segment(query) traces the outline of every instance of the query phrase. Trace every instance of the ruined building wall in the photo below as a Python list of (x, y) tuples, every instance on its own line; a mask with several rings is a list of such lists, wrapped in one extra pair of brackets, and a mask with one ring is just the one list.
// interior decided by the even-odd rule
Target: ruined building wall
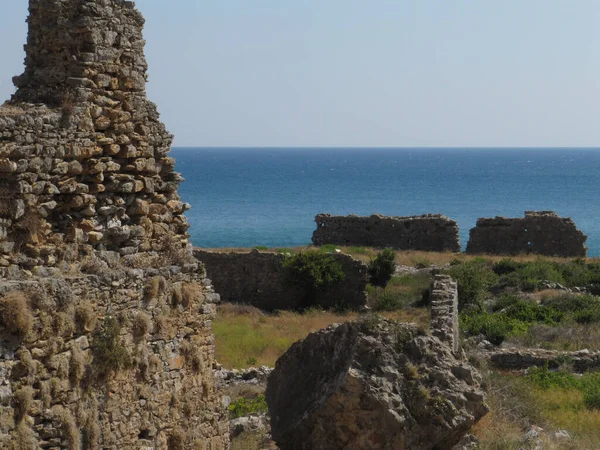
[(0, 448), (129, 449), (133, 448), (224, 450), (228, 445), (227, 417), (215, 387), (212, 371), (214, 346), (211, 322), (218, 299), (200, 264), (193, 258), (184, 213), (188, 206), (180, 201), (177, 191), (181, 176), (174, 172), (175, 161), (168, 155), (172, 138), (158, 118), (156, 107), (145, 98), (146, 65), (142, 32), (144, 19), (129, 0), (29, 0), (30, 13), (25, 73), (13, 79), (18, 89), (10, 102), (0, 107)]
[(188, 225), (183, 213), (188, 206), (180, 201), (177, 191), (181, 176), (174, 172), (174, 159), (168, 156), (172, 138), (158, 118), (155, 105), (146, 99), (145, 87), (147, 67), (143, 52), (144, 42), (142, 35), (143, 18), (131, 2), (119, 0), (93, 0), (79, 1), (30, 0), (29, 34), (26, 49), (26, 68), (24, 74), (13, 79), (19, 90), (0, 111), (0, 269), (13, 264), (29, 269), (42, 265), (52, 266), (58, 261), (71, 260), (95, 250), (116, 250), (123, 256), (160, 250), (168, 239), (172, 245), (185, 246)]
[(576, 226), (570, 218), (561, 218), (555, 212), (549, 211), (536, 212), (532, 211), (527, 211), (524, 218), (506, 218), (502, 217), (477, 219), (476, 227), (470, 230), (470, 238), (466, 249), (467, 253), (484, 254), (514, 255), (524, 253), (529, 253), (549, 256), (572, 257), (585, 257), (587, 253), (585, 242), (587, 238)]
[[(228, 252), (215, 252), (195, 249), (194, 256), (205, 265), (208, 276), (221, 296), (221, 301), (251, 305), (267, 311), (296, 309), (302, 307), (306, 292), (288, 283), (283, 265), (286, 256), (282, 254), (254, 251), (244, 253)], [(358, 309), (366, 305), (366, 286), (368, 279), (366, 265), (347, 255), (339, 254), (331, 254), (340, 263), (346, 276), (340, 284), (317, 296), (317, 304), (325, 308), (340, 306)]]
[(442, 215), (434, 214), (410, 217), (389, 217), (378, 215), (363, 217), (353, 215), (347, 216), (332, 216), (328, 214), (318, 214), (315, 219), (317, 227), (313, 234), (312, 241), (314, 245), (320, 245), (331, 244), (343, 246), (363, 246), (383, 248), (389, 247), (400, 250), (434, 251), (441, 252), (447, 251), (454, 252), (460, 252), (458, 229), (456, 222)]
[[(224, 450), (227, 446), (227, 419), (215, 386), (212, 370), (214, 355), (210, 324), (218, 297), (197, 272), (173, 273), (169, 270), (103, 269), (98, 275), (0, 281), (0, 307), (3, 319), (0, 325), (0, 448), (29, 448), (92, 449), (96, 448), (117, 449), (151, 448), (162, 449), (198, 448), (204, 450)], [(116, 320), (119, 346), (111, 348), (105, 331), (109, 316)], [(112, 370), (118, 360), (120, 368)]]
[(431, 334), (437, 337), (443, 342), (447, 344), (456, 354), (460, 349), (460, 335), (458, 309), (458, 295), (457, 284), (449, 275), (435, 275), (430, 294), (430, 301), (431, 309), (430, 326)]

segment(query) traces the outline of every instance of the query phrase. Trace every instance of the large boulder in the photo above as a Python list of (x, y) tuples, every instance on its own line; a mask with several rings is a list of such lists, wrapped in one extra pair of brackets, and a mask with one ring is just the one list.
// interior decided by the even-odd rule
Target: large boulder
[(331, 326), (296, 343), (277, 361), (276, 366), (269, 378), (266, 397), (271, 417), (272, 435), (281, 450), (392, 449), (451, 449), (488, 411), (480, 385), (478, 372), (462, 358), (457, 358), (449, 347), (436, 338), (425, 334), (414, 325), (398, 323), (375, 317), (370, 317), (361, 321)]

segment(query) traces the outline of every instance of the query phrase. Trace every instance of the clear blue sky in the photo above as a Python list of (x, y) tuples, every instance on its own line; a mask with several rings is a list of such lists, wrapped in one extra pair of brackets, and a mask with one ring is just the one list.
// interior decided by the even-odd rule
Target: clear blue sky
[[(176, 136), (176, 146), (600, 146), (600, 1), (596, 0), (235, 0), (137, 0), (137, 4), (146, 17), (147, 56), (150, 64), (149, 98), (158, 103), (163, 120)], [(27, 0), (3, 0), (0, 18), (0, 98), (8, 98), (12, 91), (11, 76), (21, 73)]]

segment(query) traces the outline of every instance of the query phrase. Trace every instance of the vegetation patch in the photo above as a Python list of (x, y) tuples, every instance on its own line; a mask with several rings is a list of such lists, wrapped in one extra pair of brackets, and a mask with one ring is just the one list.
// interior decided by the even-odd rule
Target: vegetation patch
[(236, 418), (250, 415), (251, 414), (258, 414), (265, 413), (269, 410), (264, 395), (260, 395), (254, 398), (249, 398), (241, 397), (228, 406), (228, 410), (230, 418)]
[(303, 306), (308, 307), (315, 305), (317, 295), (330, 289), (340, 283), (346, 278), (340, 262), (336, 260), (333, 256), (316, 251), (307, 251), (295, 254), (285, 259), (283, 264), (285, 269), (287, 282), (291, 285), (297, 286), (303, 289), (306, 293)]
[(117, 319), (111, 316), (107, 316), (103, 321), (102, 326), (93, 334), (92, 346), (94, 358), (93, 363), (98, 374), (105, 375), (111, 372), (117, 372), (130, 366), (131, 358), (129, 353), (121, 341), (120, 335), (121, 331), (121, 327)]
[(370, 282), (373, 286), (386, 287), (389, 281), (390, 281), (396, 270), (395, 255), (392, 249), (386, 248), (373, 259), (370, 262), (368, 266), (368, 271)]

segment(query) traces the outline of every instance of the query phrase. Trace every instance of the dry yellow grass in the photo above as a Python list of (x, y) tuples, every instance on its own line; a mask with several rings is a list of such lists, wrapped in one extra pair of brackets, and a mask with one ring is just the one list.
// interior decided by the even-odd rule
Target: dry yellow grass
[[(508, 257), (506, 256), (490, 255), (473, 255), (462, 253), (440, 252), (410, 251), (395, 251), (397, 264), (409, 266), (416, 266), (420, 264), (429, 265), (442, 265), (447, 264), (454, 260), (467, 261), (480, 257), (493, 261), (499, 261)], [(382, 250), (380, 249), (365, 247), (331, 246), (364, 262), (368, 262)], [(511, 259), (520, 262), (530, 262), (539, 259), (540, 255), (530, 254), (524, 254), (520, 255), (510, 256)], [(252, 250), (248, 248), (232, 248), (203, 249), (210, 251), (227, 253), (225, 252), (244, 253)], [(543, 257), (543, 259), (552, 261), (565, 263), (573, 260), (573, 258)], [(295, 252), (303, 250), (314, 250), (319, 248), (312, 246), (306, 246), (304, 247), (296, 247), (282, 250), (289, 250)], [(586, 258), (587, 263), (596, 263), (600, 262), (600, 258)], [(265, 251), (281, 251), (282, 249), (278, 248), (274, 248)]]
[[(309, 311), (302, 314), (286, 311), (275, 314), (266, 314), (253, 307), (227, 304), (223, 304), (219, 308), (217, 318), (213, 323), (213, 330), (215, 334), (216, 357), (217, 361), (227, 368), (241, 368), (260, 365), (273, 366), (276, 360), (295, 342), (305, 337), (310, 333), (325, 328), (334, 323), (342, 323), (358, 319), (358, 313), (337, 314), (325, 311)], [(381, 314), (386, 317), (405, 322), (413, 322), (427, 328), (429, 319), (427, 309), (408, 309), (400, 311)]]

